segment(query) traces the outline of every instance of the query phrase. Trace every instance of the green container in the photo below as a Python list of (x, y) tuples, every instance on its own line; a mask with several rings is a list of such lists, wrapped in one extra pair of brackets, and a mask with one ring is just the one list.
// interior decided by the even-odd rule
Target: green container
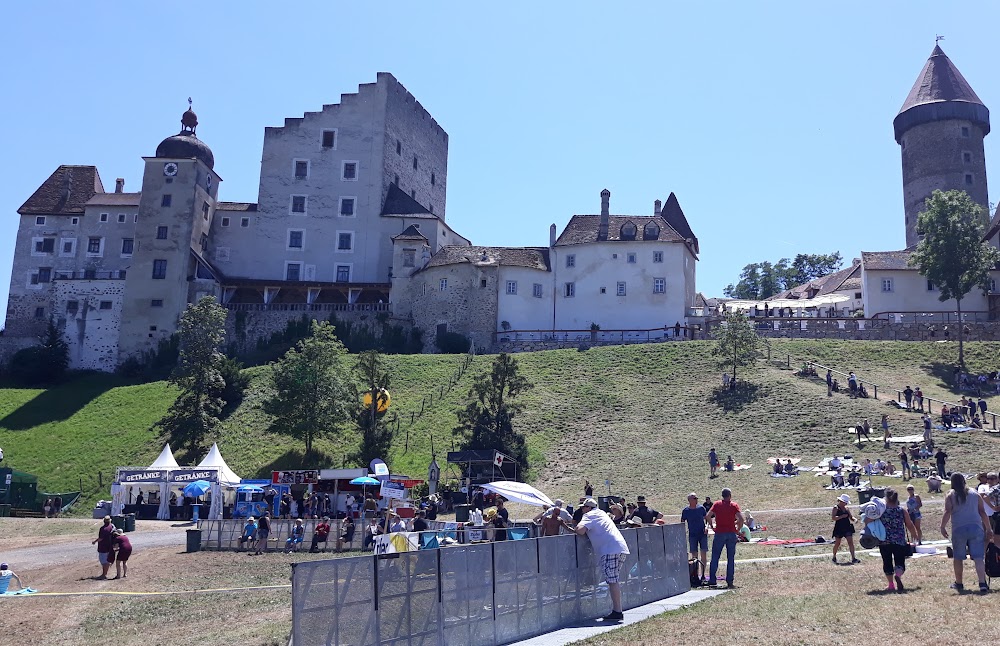
[(124, 526), (123, 528), (125, 532), (134, 532), (136, 519), (134, 513), (130, 514), (126, 514), (124, 518)]
[(118, 529), (122, 529), (124, 532), (125, 526), (125, 515), (114, 515), (110, 518), (112, 519), (112, 524)]
[(202, 530), (198, 529), (187, 529), (187, 553), (196, 552), (201, 550), (202, 540)]

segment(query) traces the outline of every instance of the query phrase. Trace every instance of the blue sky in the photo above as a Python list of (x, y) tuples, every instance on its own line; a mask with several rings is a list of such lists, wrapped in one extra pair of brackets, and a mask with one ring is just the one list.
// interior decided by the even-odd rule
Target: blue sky
[[(977, 1), (961, 8), (942, 2), (764, 3), (356, 3), (17, 3), (4, 9), (0, 40), (6, 62), (0, 92), (6, 124), (0, 156), (0, 311), (4, 311), (19, 207), (59, 164), (96, 164), (109, 191), (120, 176), (130, 191), (140, 187), (143, 155), (152, 155), (160, 139), (176, 132), (189, 95), (201, 122), (197, 133), (214, 150), (223, 201), (256, 201), (263, 128), (331, 103), (382, 71), (392, 72), (449, 132), (448, 222), (477, 245), (546, 245), (550, 222), (562, 228), (573, 213), (597, 213), (601, 188), (611, 189), (612, 213), (650, 214), (654, 200), (675, 192), (701, 244), (697, 289), (718, 296), (748, 262), (837, 250), (849, 261), (861, 251), (901, 248), (904, 237), (900, 160), (890, 124), (940, 33), (943, 47), (986, 104), (1000, 111), (995, 33), (1000, 5)], [(1000, 165), (1000, 133), (987, 138), (987, 164)]]

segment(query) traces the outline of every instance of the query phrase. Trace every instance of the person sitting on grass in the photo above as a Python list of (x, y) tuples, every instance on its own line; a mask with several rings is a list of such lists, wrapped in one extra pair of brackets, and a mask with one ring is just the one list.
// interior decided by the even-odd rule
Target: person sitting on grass
[(784, 472), (789, 475), (796, 475), (798, 471), (797, 467), (793, 463), (791, 459), (788, 459), (784, 466)]
[(860, 484), (860, 480), (861, 476), (856, 467), (848, 473), (847, 481), (849, 486), (854, 487), (858, 487)]
[(8, 591), (11, 580), (16, 580), (20, 590), (25, 588), (19, 576), (10, 569), (8, 563), (0, 563), (0, 595)]
[(845, 480), (842, 471), (842, 469), (838, 467), (835, 473), (831, 477), (831, 486), (836, 487), (841, 487), (845, 485)]
[(926, 479), (928, 487), (928, 493), (942, 493), (942, 479), (935, 470), (931, 470), (930, 475)]
[(773, 474), (782, 474), (783, 470), (782, 464), (780, 458), (776, 459), (772, 469)]
[(941, 411), (941, 421), (944, 428), (951, 428), (952, 419), (951, 412), (947, 404), (943, 404)]
[(297, 550), (299, 545), (301, 545), (304, 540), (304, 530), (303, 521), (301, 518), (297, 518), (292, 528), (289, 536), (286, 540), (286, 554)]
[(724, 470), (731, 472), (735, 470), (735, 464), (733, 456), (729, 455), (724, 465)]
[(978, 413), (973, 415), (970, 424), (973, 428), (982, 429), (983, 427), (982, 422)]

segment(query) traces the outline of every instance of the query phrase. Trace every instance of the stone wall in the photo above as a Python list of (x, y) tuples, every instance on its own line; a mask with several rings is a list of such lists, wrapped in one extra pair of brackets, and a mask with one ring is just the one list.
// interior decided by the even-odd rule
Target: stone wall
[(22, 337), (0, 336), (0, 368), (6, 365), (12, 356), (19, 350), (39, 344), (39, 339), (30, 337)]
[[(225, 326), (227, 339), (226, 344), (236, 342), (240, 351), (254, 351), (258, 339), (266, 339), (275, 333), (284, 331), (289, 322), (298, 321), (304, 316), (312, 320), (329, 321), (333, 314), (339, 321), (350, 322), (353, 326), (367, 325), (377, 338), (381, 333), (381, 325), (377, 325), (379, 316), (392, 316), (390, 311), (374, 311), (381, 306), (373, 304), (372, 309), (334, 310), (320, 306), (310, 309), (306, 305), (286, 306), (263, 311), (229, 311)], [(389, 318), (389, 323), (406, 328), (412, 327), (409, 321)]]
[[(868, 340), (928, 341), (957, 340), (957, 324), (892, 322), (883, 320), (860, 320), (819, 320), (807, 321), (805, 329), (800, 329), (798, 323), (782, 322), (783, 328), (776, 330), (772, 327), (756, 329), (759, 335), (769, 338), (802, 338)], [(970, 341), (991, 341), (1000, 340), (1000, 321), (965, 323), (966, 331), (964, 339)], [(840, 323), (844, 324), (842, 329)]]
[(657, 343), (683, 341), (683, 338), (662, 338), (647, 340), (615, 340), (603, 341), (599, 340), (565, 341), (538, 340), (510, 341), (500, 341), (492, 348), (492, 352), (501, 353), (515, 353), (562, 349), (589, 349), (590, 347), (639, 344), (644, 343)]

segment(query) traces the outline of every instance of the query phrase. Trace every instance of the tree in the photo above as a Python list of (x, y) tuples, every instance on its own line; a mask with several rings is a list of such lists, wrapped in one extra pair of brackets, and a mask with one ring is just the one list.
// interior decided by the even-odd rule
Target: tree
[(45, 332), (40, 338), (40, 345), (19, 350), (12, 356), (8, 366), (10, 377), (16, 384), (24, 386), (34, 386), (58, 383), (64, 376), (69, 364), (68, 346), (54, 320), (50, 316)]
[(276, 431), (304, 441), (306, 455), (311, 455), (315, 439), (337, 435), (340, 426), (348, 419), (355, 393), (347, 377), (348, 372), (344, 364), (348, 352), (336, 337), (335, 329), (330, 323), (313, 321), (310, 336), (300, 341), (272, 366), (270, 377), (276, 395), (265, 402), (264, 411), (274, 416), (272, 427)]
[(170, 408), (167, 415), (156, 424), (170, 434), (172, 442), (188, 446), (190, 454), (196, 452), (205, 437), (216, 428), (223, 405), (220, 393), (226, 386), (220, 370), (224, 357), (220, 350), (225, 338), (226, 310), (219, 305), (214, 297), (206, 296), (194, 304), (189, 304), (181, 318), (178, 332), (179, 344), (179, 362), (168, 380), (182, 390)]
[[(925, 202), (925, 210), (918, 215), (917, 228), (924, 235), (908, 262), (939, 289), (939, 301), (955, 299), (958, 315), (961, 322), (961, 301), (976, 286), (988, 289), (989, 273), (1000, 261), (1000, 252), (983, 239), (987, 225), (986, 211), (964, 191), (953, 190), (945, 192), (936, 189)], [(958, 364), (964, 367), (964, 325), (958, 325), (959, 352)]]
[(797, 254), (785, 273), (786, 289), (803, 284), (820, 277), (826, 276), (839, 270), (842, 264), (842, 256), (838, 251), (830, 254)]
[(738, 367), (752, 366), (756, 359), (757, 350), (762, 341), (743, 312), (739, 311), (726, 312), (725, 319), (715, 332), (716, 346), (712, 351), (713, 356), (719, 357), (717, 364), (724, 369), (732, 368), (732, 379), (736, 380)]
[(513, 428), (512, 419), (523, 410), (523, 404), (514, 400), (534, 386), (520, 373), (516, 359), (502, 352), (494, 361), (490, 371), (477, 376), (469, 393), (474, 400), (463, 410), (457, 413), (459, 424), (455, 431), (464, 438), (463, 449), (490, 449), (504, 453), (515, 460), (523, 473), (528, 466), (526, 441), (524, 435)]
[(368, 465), (375, 458), (387, 459), (395, 434), (391, 426), (386, 423), (386, 411), (378, 409), (386, 407), (390, 377), (384, 365), (383, 356), (378, 352), (373, 350), (361, 353), (354, 367), (354, 373), (360, 384), (362, 394), (366, 392), (371, 396), (369, 405), (359, 404), (356, 409), (355, 416), (361, 435), (361, 444), (355, 459), (362, 465)]
[(740, 279), (735, 285), (731, 284), (724, 289), (724, 294), (729, 297), (750, 300), (763, 300), (783, 291), (837, 271), (842, 263), (842, 256), (838, 251), (828, 254), (797, 254), (791, 262), (785, 257), (774, 263), (766, 261), (746, 265), (741, 272)]

